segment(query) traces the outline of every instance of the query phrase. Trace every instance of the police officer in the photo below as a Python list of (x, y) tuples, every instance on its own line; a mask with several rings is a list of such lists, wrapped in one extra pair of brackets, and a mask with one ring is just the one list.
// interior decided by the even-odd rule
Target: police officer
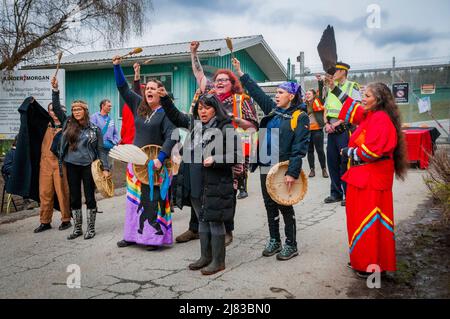
[[(338, 97), (330, 93), (329, 88), (325, 104), (327, 111), (327, 122), (325, 126), (325, 130), (328, 134), (327, 147), (327, 162), (331, 179), (331, 190), (330, 195), (323, 201), (326, 203), (332, 203), (340, 201), (342, 206), (346, 206), (344, 196), (346, 188), (345, 183), (341, 181), (341, 177), (345, 172), (347, 168), (347, 163), (340, 155), (340, 150), (348, 146), (349, 136), (349, 127), (343, 121), (338, 119), (339, 112), (343, 106)], [(361, 101), (361, 97), (358, 84), (347, 79), (350, 65), (339, 61), (336, 65), (336, 70), (333, 79), (342, 91), (357, 101)]]

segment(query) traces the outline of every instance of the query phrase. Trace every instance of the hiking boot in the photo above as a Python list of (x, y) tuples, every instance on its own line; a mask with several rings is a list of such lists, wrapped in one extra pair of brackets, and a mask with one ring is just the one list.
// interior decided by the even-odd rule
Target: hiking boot
[(323, 178), (329, 178), (329, 176), (327, 172), (326, 168), (323, 168), (322, 170), (322, 174)]
[(72, 225), (70, 221), (66, 221), (68, 222), (62, 222), (60, 226), (58, 228), (60, 231), (65, 230), (71, 227)]
[(210, 264), (212, 260), (211, 241), (211, 233), (209, 232), (205, 232), (203, 233), (199, 233), (200, 240), (201, 256), (196, 262), (189, 264), (189, 269), (192, 270), (199, 270), (204, 267)]
[(268, 257), (272, 256), (282, 250), (282, 247), (281, 242), (275, 239), (271, 238), (267, 243), (265, 248), (262, 254), (263, 256)]
[(298, 251), (296, 246), (293, 246), (285, 244), (282, 250), (277, 254), (276, 258), (279, 260), (288, 260), (298, 255)]
[(311, 177), (315, 177), (315, 169), (311, 169), (310, 173), (308, 177), (313, 178)]
[(233, 240), (233, 235), (231, 231), (230, 232), (226, 232), (225, 237), (225, 246), (227, 246), (231, 244)]
[(50, 223), (46, 224), (41, 223), (35, 230), (34, 228), (34, 233), (35, 233), (44, 232), (42, 231), (48, 230), (52, 228)]
[(339, 198), (332, 196), (327, 196), (329, 197), (325, 198), (324, 203), (328, 203), (326, 204), (331, 203), (340, 202), (344, 199), (340, 198)]
[(191, 240), (199, 239), (199, 235), (198, 232), (193, 232), (192, 230), (188, 230), (177, 237), (175, 238), (176, 242), (181, 243), (187, 242)]

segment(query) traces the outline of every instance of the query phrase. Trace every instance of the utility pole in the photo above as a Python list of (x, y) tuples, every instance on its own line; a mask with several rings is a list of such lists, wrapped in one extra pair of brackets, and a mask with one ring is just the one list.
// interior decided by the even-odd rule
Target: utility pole
[(291, 73), (290, 75), (291, 69), (291, 63), (290, 58), (288, 58), (287, 65), (287, 80), (289, 81), (291, 78)]
[(395, 64), (396, 62), (395, 55), (392, 59), (392, 69), (391, 73), (392, 81), (391, 79), (392, 85), (392, 87), (395, 82)]
[(302, 86), (304, 89), (304, 84), (305, 68), (305, 60), (304, 53), (302, 50), (297, 57), (297, 63), (298, 61), (300, 66), (299, 75), (300, 75), (299, 82)]

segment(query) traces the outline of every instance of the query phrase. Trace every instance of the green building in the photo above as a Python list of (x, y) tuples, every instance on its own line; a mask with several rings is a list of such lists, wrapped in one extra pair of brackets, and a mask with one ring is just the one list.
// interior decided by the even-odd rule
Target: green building
[[(120, 128), (123, 102), (120, 97), (115, 82), (112, 61), (114, 55), (124, 55), (132, 50), (132, 48), (110, 50), (79, 53), (69, 56), (64, 56), (61, 61), (61, 68), (65, 70), (66, 75), (65, 80), (66, 98), (65, 105), (69, 105), (73, 100), (80, 99), (84, 100), (88, 103), (91, 114), (98, 111), (100, 101), (106, 98), (111, 100), (113, 107), (111, 114)], [(167, 90), (172, 93), (175, 98), (175, 104), (182, 110), (188, 110), (197, 86), (192, 70), (190, 55), (190, 42), (178, 43), (142, 47), (143, 52), (124, 60), (122, 65), (125, 74), (131, 85), (134, 77), (133, 63), (137, 62), (141, 63), (141, 82), (145, 83), (146, 79), (155, 78), (163, 82)], [(234, 54), (241, 62), (241, 69), (259, 82), (285, 80), (287, 76), (284, 67), (261, 35), (232, 38)], [(211, 40), (201, 41), (198, 54), (206, 76), (210, 77), (217, 69), (224, 68), (232, 69), (230, 52), (224, 39)], [(55, 64), (42, 63), (27, 67), (27, 69), (37, 69), (56, 68)], [(150, 58), (151, 62), (147, 65), (142, 64)]]

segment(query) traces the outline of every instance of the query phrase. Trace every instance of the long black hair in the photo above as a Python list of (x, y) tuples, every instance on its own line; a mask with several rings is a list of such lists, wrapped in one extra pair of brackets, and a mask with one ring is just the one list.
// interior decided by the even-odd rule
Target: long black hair
[(381, 110), (386, 112), (389, 116), (396, 130), (397, 136), (397, 145), (394, 151), (394, 155), (395, 173), (398, 178), (402, 180), (405, 178), (409, 164), (407, 160), (406, 150), (406, 146), (402, 129), (400, 111), (395, 101), (395, 99), (390, 89), (383, 83), (379, 82), (375, 83), (371, 83), (367, 85), (366, 90), (370, 90), (376, 98), (376, 103), (375, 110)]
[(200, 96), (195, 105), (193, 109), (193, 114), (196, 119), (200, 118), (199, 117), (198, 111), (198, 107), (200, 103), (207, 106), (212, 106), (215, 110), (215, 115), (218, 122), (229, 121), (231, 122), (231, 118), (226, 114), (225, 109), (225, 108), (216, 95), (212, 94), (205, 94)]

